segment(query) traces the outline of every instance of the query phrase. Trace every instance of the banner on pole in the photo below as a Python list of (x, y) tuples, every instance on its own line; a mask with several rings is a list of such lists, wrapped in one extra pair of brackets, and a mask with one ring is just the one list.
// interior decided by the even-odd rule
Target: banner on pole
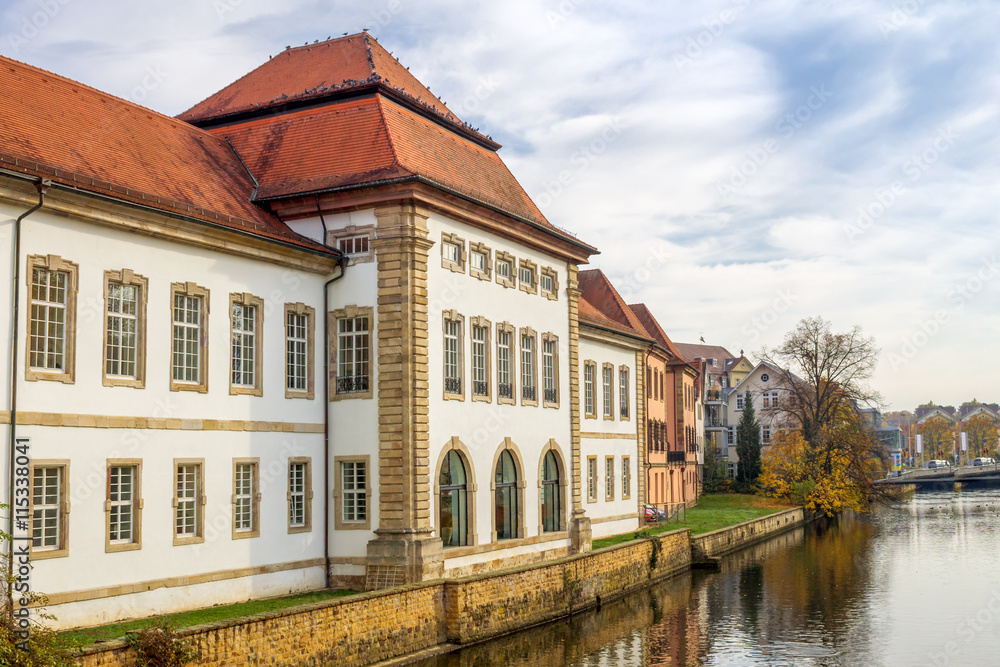
[(922, 435), (917, 433), (916, 438), (916, 452), (918, 453), (922, 453)]
[(961, 447), (962, 451), (967, 451), (968, 448), (967, 443), (967, 433), (962, 431), (961, 436)]

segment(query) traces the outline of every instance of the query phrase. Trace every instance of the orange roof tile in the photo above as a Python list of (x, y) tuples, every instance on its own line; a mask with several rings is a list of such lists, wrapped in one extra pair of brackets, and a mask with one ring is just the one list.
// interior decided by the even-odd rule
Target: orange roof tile
[(212, 132), (229, 139), (260, 184), (256, 199), (266, 200), (305, 194), (334, 188), (365, 185), (391, 179), (420, 177), (505, 212), (551, 227), (544, 216), (507, 168), (498, 154), (380, 95), (369, 95), (332, 104), (252, 119), (236, 124), (213, 128)]
[(312, 101), (361, 87), (380, 84), (405, 96), (442, 117), (463, 125), (462, 121), (437, 97), (366, 32), (288, 49), (270, 58), (267, 62), (178, 116), (181, 120), (200, 123), (242, 113), (295, 103)]
[(680, 361), (687, 363), (687, 360), (682, 356), (677, 348), (652, 314), (645, 304), (637, 304), (628, 306), (631, 312), (640, 320), (647, 331), (666, 349)]
[(601, 314), (621, 326), (633, 331), (646, 338), (651, 338), (641, 322), (632, 312), (604, 273), (599, 269), (591, 269), (578, 272), (578, 279), (583, 298), (596, 308)]
[(597, 306), (589, 302), (586, 298), (581, 295), (578, 302), (578, 316), (581, 322), (595, 325), (604, 328), (614, 330), (634, 337), (638, 337), (653, 342), (644, 332), (639, 331), (615, 321), (605, 315), (599, 310)]
[(225, 140), (190, 125), (52, 73), (0, 56), (0, 119), (0, 168), (49, 178), (53, 181), (169, 212), (179, 213), (275, 240), (335, 254), (323, 246), (298, 235), (281, 222), (249, 201), (255, 184)]

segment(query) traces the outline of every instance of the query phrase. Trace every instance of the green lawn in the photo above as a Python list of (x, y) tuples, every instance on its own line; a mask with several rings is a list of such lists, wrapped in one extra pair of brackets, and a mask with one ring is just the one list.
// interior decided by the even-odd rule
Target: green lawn
[(690, 528), (692, 535), (702, 534), (782, 511), (792, 507), (772, 499), (752, 495), (734, 494), (711, 494), (701, 496), (697, 505), (687, 510), (686, 521), (674, 521), (634, 533), (630, 533), (594, 540), (592, 548), (597, 549), (633, 540), (637, 536), (649, 536), (684, 528)]
[(322, 590), (314, 592), (270, 599), (258, 600), (235, 604), (218, 606), (159, 617), (122, 622), (103, 626), (62, 632), (58, 635), (67, 648), (81, 647), (101, 641), (123, 637), (125, 633), (153, 626), (163, 618), (172, 626), (178, 628), (234, 618), (352, 595), (357, 593), (351, 590)]

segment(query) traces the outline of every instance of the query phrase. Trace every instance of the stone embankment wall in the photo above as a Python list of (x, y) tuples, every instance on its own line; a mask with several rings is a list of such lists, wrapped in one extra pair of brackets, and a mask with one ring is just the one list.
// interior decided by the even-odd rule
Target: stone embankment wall
[(736, 550), (800, 524), (807, 520), (804, 508), (796, 508), (746, 522), (691, 538), (692, 561), (696, 563), (708, 562), (712, 559)]
[[(364, 666), (448, 643), (462, 645), (488, 639), (568, 615), (628, 594), (691, 567), (692, 562), (704, 561), (805, 522), (805, 513), (799, 508), (693, 538), (684, 529), (554, 561), (457, 579), (429, 582), (183, 629), (180, 634), (195, 643), (199, 652), (194, 664), (218, 667), (230, 665), (316, 666), (334, 663), (340, 667)], [(121, 640), (86, 648), (76, 660), (83, 667), (133, 667), (134, 656)]]

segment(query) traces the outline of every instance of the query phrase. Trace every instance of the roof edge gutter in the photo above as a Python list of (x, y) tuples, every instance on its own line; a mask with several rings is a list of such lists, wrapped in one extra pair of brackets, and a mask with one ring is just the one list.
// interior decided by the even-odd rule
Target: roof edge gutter
[[(73, 186), (52, 182), (50, 187), (57, 189), (141, 210), (235, 234), (244, 237), (258, 240), (299, 252), (335, 259), (341, 256), (339, 252), (331, 248), (324, 250), (302, 246), (286, 241), (270, 238), (183, 214), (137, 203)], [(0, 174), (26, 181), (37, 181), (38, 177), (6, 169), (0, 168)]]

